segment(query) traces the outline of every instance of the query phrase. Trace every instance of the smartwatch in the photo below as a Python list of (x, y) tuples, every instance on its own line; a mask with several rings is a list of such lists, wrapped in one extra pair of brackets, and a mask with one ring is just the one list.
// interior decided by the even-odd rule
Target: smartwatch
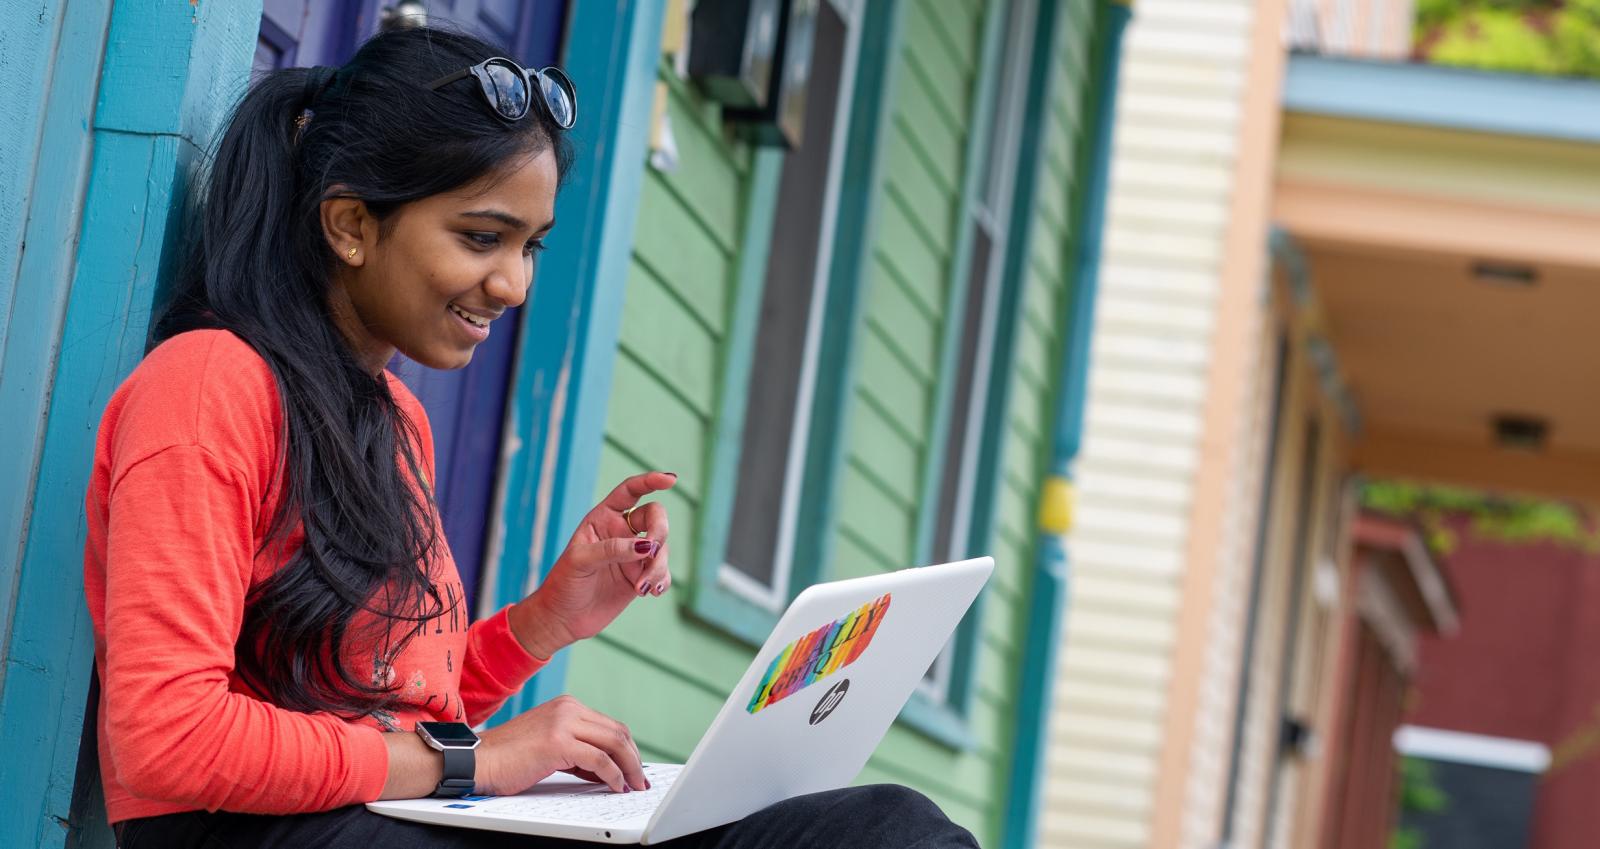
[(455, 722), (416, 722), (416, 732), (430, 748), (441, 752), (444, 757), (444, 767), (443, 778), (432, 794), (436, 797), (458, 798), (472, 793), (475, 785), (475, 750), (480, 744), (481, 740), (468, 724)]

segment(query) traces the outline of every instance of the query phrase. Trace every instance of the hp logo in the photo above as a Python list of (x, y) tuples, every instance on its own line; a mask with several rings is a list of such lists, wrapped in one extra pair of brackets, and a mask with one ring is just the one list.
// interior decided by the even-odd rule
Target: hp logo
[(849, 686), (849, 679), (841, 679), (827, 691), (811, 712), (809, 724), (814, 726), (822, 721), (832, 714), (848, 692)]

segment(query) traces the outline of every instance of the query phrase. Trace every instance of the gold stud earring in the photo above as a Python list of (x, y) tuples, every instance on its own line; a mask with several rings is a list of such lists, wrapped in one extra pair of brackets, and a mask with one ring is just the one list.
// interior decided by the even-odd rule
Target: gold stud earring
[(346, 256), (347, 260), (353, 260), (358, 252), (358, 247), (353, 246), (347, 251)]

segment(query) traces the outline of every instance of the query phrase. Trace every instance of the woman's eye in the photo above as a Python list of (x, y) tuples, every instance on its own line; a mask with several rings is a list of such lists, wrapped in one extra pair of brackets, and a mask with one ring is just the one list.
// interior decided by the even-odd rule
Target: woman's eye
[(524, 253), (530, 255), (545, 250), (546, 246), (542, 239), (534, 239), (525, 244), (524, 249)]
[(468, 240), (478, 247), (483, 248), (491, 248), (498, 244), (499, 239), (498, 234), (482, 232), (469, 232), (464, 234)]

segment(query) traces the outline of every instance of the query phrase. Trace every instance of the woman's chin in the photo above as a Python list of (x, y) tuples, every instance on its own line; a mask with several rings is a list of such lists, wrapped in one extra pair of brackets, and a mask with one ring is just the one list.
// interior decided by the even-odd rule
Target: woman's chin
[(471, 362), (476, 345), (464, 349), (454, 348), (445, 349), (437, 348), (424, 351), (411, 352), (401, 351), (411, 360), (429, 368), (439, 370), (454, 370), (464, 368)]

